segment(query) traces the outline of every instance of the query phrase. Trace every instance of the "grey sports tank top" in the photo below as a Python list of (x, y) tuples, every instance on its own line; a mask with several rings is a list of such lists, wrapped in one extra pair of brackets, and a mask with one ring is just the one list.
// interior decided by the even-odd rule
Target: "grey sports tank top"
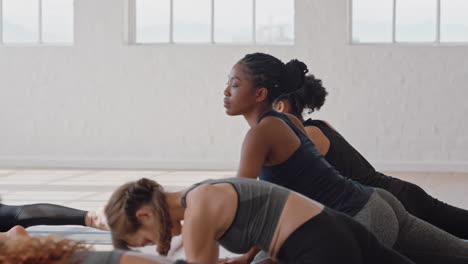
[(209, 184), (228, 183), (232, 185), (237, 193), (238, 197), (238, 205), (234, 221), (224, 234), (217, 241), (229, 251), (239, 254), (245, 253), (253, 247), (259, 248), (265, 251), (268, 251), (282, 211), (290, 192), (289, 190), (275, 184), (257, 180), (244, 178), (227, 178), (229, 179), (208, 180), (195, 184), (188, 189), (182, 196), (182, 204), (186, 209), (186, 196), (190, 191), (203, 184)]

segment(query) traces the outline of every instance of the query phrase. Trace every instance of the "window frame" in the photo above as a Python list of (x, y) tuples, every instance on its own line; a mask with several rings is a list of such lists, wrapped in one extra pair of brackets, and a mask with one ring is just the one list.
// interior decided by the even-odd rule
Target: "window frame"
[(37, 41), (33, 42), (20, 43), (14, 42), (4, 42), (4, 38), (3, 35), (4, 31), (3, 16), (3, 0), (0, 0), (0, 46), (73, 46), (75, 41), (75, 1), (77, 0), (72, 0), (72, 11), (73, 16), (72, 21), (73, 19), (72, 32), (72, 42), (44, 42), (43, 37), (43, 9), (42, 0), (36, 0), (38, 3), (38, 37)]
[(0, 0), (0, 45), (4, 45), (3, 38), (3, 0)]
[(353, 0), (348, 0), (348, 45), (378, 45), (382, 46), (389, 45), (416, 46), (468, 46), (468, 41), (453, 42), (455, 41), (441, 41), (441, 0), (436, 0), (436, 16), (435, 31), (436, 37), (435, 41), (396, 41), (396, 18), (397, 0), (392, 0), (393, 9), (392, 12), (392, 37), (391, 41), (385, 42), (358, 42), (353, 40), (353, 27), (354, 29), (353, 20)]
[(136, 39), (137, 26), (136, 21), (137, 14), (136, 13), (136, 2), (139, 0), (126, 0), (127, 4), (125, 10), (125, 34), (126, 38), (125, 40), (128, 45), (136, 46), (157, 45), (211, 45), (224, 46), (222, 45), (231, 46), (237, 45), (246, 46), (251, 45), (274, 46), (292, 46), (296, 45), (296, 1), (292, 0), (294, 7), (294, 16), (293, 18), (294, 22), (293, 27), (294, 33), (294, 37), (291, 43), (279, 42), (258, 42), (256, 36), (257, 32), (256, 27), (257, 18), (256, 20), (256, 0), (252, 0), (252, 40), (247, 42), (219, 42), (215, 41), (215, 0), (210, 0), (211, 4), (210, 17), (211, 15), (210, 23), (210, 40), (205, 42), (174, 42), (174, 0), (167, 0), (170, 1), (169, 41), (165, 42), (137, 42)]

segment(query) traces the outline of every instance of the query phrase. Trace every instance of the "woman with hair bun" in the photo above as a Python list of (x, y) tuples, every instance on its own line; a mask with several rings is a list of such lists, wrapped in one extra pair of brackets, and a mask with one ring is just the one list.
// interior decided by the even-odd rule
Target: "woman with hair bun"
[[(274, 100), (280, 96), (300, 89), (304, 83), (308, 70), (305, 64), (297, 60), (292, 60), (285, 64), (273, 56), (261, 52), (247, 55), (234, 65), (230, 73), (227, 86), (224, 91), (224, 105), (229, 116), (243, 115), (250, 127), (245, 137), (242, 147), (238, 176), (272, 182), (302, 194), (332, 209), (347, 214), (368, 228), (385, 245), (393, 248), (418, 263), (468, 263), (468, 243), (445, 232), (409, 214), (397, 199), (390, 193), (382, 189), (365, 186), (344, 177), (327, 162), (307, 136), (301, 122), (294, 116), (274, 111), (272, 107)], [(250, 260), (253, 255), (246, 255), (244, 260)]]
[(309, 119), (304, 120), (302, 115), (305, 110), (309, 114), (320, 109), (323, 105), (328, 94), (321, 81), (312, 75), (308, 75), (300, 89), (290, 92), (286, 92), (274, 99), (273, 107), (278, 111), (293, 115), (303, 123), (306, 133), (313, 142), (318, 150), (332, 166), (336, 169), (345, 177), (356, 181), (364, 185), (385, 189), (396, 197), (403, 205), (409, 213), (462, 239), (468, 239), (468, 211), (444, 203), (429, 195), (421, 188), (415, 184), (391, 177), (378, 172), (344, 137), (325, 121)]
[(193, 185), (187, 189), (175, 192), (166, 192), (157, 182), (147, 179), (143, 179), (125, 184), (117, 189), (112, 195), (106, 208), (106, 214), (112, 233), (113, 243), (116, 248), (125, 249), (153, 244), (157, 245), (157, 251), (164, 256), (169, 252), (172, 236), (182, 234), (186, 260), (190, 262), (208, 264), (218, 263), (218, 244), (235, 253), (245, 253), (251, 249), (257, 247), (267, 252), (269, 256), (284, 263), (340, 264), (413, 263), (405, 257), (383, 245), (365, 227), (343, 214), (334, 211), (312, 200), (285, 188), (268, 182), (242, 178), (229, 178), (216, 180), (207, 180)]

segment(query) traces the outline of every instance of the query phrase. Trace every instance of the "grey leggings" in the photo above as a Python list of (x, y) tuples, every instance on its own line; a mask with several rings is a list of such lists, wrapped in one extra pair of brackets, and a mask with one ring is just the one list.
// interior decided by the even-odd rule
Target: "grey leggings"
[(456, 263), (468, 263), (468, 242), (460, 239), (426, 222), (415, 217), (408, 213), (400, 202), (391, 194), (383, 189), (375, 188), (374, 192), (367, 203), (361, 211), (356, 215), (353, 218), (367, 227), (370, 231), (374, 233), (381, 243), (402, 253), (417, 263), (441, 263), (445, 264)]

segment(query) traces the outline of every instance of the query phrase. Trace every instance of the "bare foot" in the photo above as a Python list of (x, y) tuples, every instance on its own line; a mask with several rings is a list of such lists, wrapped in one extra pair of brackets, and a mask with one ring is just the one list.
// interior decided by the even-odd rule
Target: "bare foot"
[(95, 211), (88, 211), (86, 217), (85, 222), (86, 226), (87, 226), (103, 230), (110, 230), (109, 226), (108, 226), (104, 211), (106, 206), (102, 206), (102, 207)]
[(15, 226), (8, 231), (6, 233), (6, 238), (10, 239), (13, 238), (20, 236), (27, 236), (28, 234), (26, 230), (22, 226), (16, 225), (18, 226)]

